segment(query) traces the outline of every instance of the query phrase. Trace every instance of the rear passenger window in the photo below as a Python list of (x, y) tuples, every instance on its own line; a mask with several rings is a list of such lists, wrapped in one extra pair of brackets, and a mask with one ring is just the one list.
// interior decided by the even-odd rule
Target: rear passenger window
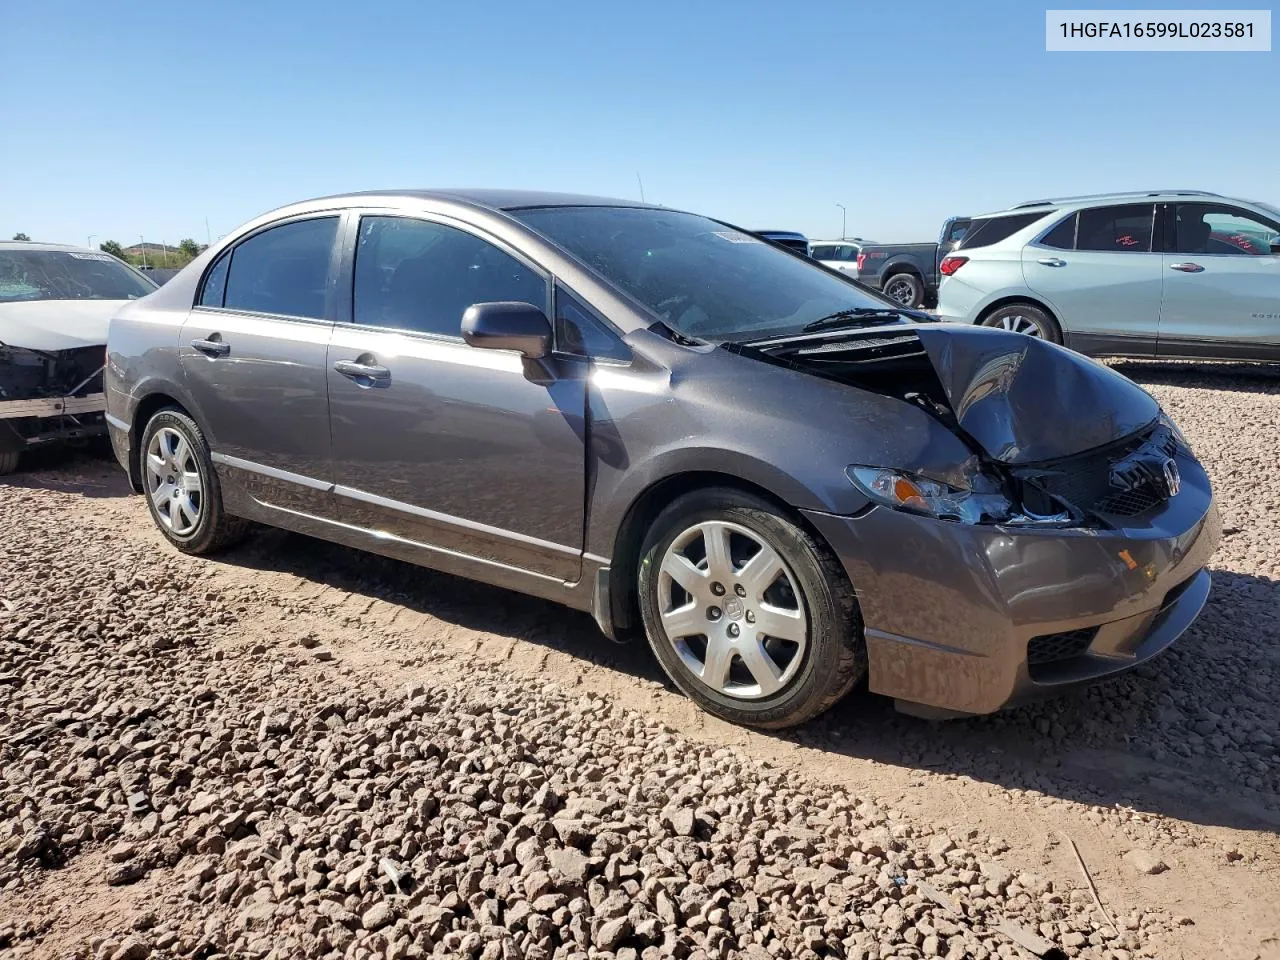
[(483, 302), (514, 301), (530, 303), (545, 311), (548, 305), (548, 284), (542, 276), (521, 261), (488, 242), (462, 230), (434, 222), (398, 217), (365, 217), (361, 219), (355, 264), (353, 322), (460, 338), (462, 315), (470, 305)]
[(989, 246), (1002, 241), (1046, 216), (1046, 210), (1029, 214), (1016, 214), (976, 219), (972, 221), (969, 228), (964, 234), (956, 249), (970, 249)]
[(1076, 249), (1094, 251), (1150, 252), (1154, 217), (1154, 204), (1131, 204), (1081, 210), (1078, 214)]
[(1064, 250), (1073, 250), (1075, 246), (1075, 240), (1077, 220), (1077, 214), (1072, 214), (1047, 233), (1040, 241), (1041, 245)]
[(230, 252), (226, 252), (220, 257), (206, 276), (199, 303), (203, 306), (212, 307), (223, 307), (228, 270), (231, 258)]
[(293, 222), (268, 229), (249, 238), (234, 248), (226, 284), (225, 308), (317, 319), (324, 319), (327, 284), (332, 250), (338, 222), (337, 216)]

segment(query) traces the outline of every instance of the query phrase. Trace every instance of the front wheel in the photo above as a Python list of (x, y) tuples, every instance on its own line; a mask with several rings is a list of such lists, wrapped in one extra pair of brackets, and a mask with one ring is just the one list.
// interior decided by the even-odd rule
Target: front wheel
[(21, 458), (21, 452), (6, 452), (0, 454), (0, 476), (8, 475), (16, 471)]
[(683, 495), (666, 508), (653, 523), (642, 549), (638, 583), (642, 618), (652, 650), (674, 683), (705, 710), (730, 722), (775, 730), (801, 723), (834, 706), (866, 672), (866, 652), (854, 593), (838, 561), (826, 547), (764, 500), (734, 489), (712, 488)]
[(249, 528), (249, 522), (226, 513), (223, 507), (219, 484), (204, 436), (193, 419), (177, 408), (165, 408), (153, 415), (144, 429), (141, 447), (141, 473), (149, 511), (158, 528), (170, 543), (185, 553), (200, 555), (216, 552), (242, 540)]

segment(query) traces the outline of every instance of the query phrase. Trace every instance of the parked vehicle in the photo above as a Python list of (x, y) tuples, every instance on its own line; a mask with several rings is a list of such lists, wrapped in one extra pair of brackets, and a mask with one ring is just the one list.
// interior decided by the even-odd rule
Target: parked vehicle
[(766, 230), (761, 231), (754, 231), (754, 235), (779, 244), (801, 254), (808, 256), (810, 243), (804, 234), (792, 231)]
[(919, 307), (935, 301), (939, 277), (939, 265), (943, 256), (952, 251), (964, 235), (970, 224), (970, 217), (950, 217), (944, 222), (938, 241), (930, 243), (896, 244), (864, 244), (856, 263), (858, 279), (866, 285), (882, 290), (889, 298), (906, 307)]
[(419, 192), (335, 196), (279, 209), (237, 229), (148, 299), (125, 306), (111, 323), (106, 381), (111, 442), (161, 532), (178, 550), (201, 555), (232, 544), (257, 520), (590, 610), (604, 634), (623, 637), (640, 627), (673, 682), (707, 710), (735, 722), (774, 728), (797, 723), (832, 706), (860, 679), (909, 708), (978, 713), (1128, 669), (1163, 651), (1194, 620), (1210, 589), (1205, 565), (1220, 535), (1207, 474), (1154, 400), (1125, 377), (1048, 342), (981, 327), (912, 322), (885, 299), (722, 221), (643, 204), (535, 192)]
[(0, 476), (16, 469), (23, 451), (52, 442), (78, 440), (105, 433), (102, 376), (108, 320), (123, 303), (149, 294), (156, 286), (112, 256), (85, 248), (22, 241), (0, 243)]
[(810, 241), (810, 257), (830, 268), (846, 274), (854, 279), (858, 279), (858, 258), (864, 245), (874, 242), (856, 238), (836, 241)]
[(1280, 361), (1280, 207), (1197, 191), (1150, 191), (1037, 201), (978, 218), (958, 248), (943, 261), (939, 313), (946, 319), (995, 326), (1063, 343), (1087, 355)]

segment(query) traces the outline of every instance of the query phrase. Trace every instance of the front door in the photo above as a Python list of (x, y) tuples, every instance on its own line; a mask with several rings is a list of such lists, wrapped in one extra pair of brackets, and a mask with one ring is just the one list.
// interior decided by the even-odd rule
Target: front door
[(329, 317), (338, 217), (331, 216), (288, 221), (255, 233), (221, 256), (207, 275), (199, 300), (183, 324), (179, 353), (195, 415), (205, 432), (231, 508), (244, 495), (266, 506), (322, 513), (328, 502), (330, 458), (326, 352), (332, 326)]
[(473, 302), (525, 301), (549, 310), (549, 278), (514, 254), (460, 226), (406, 217), (366, 215), (359, 219), (355, 245), (350, 322), (336, 324), (328, 356), (336, 509), (341, 520), (421, 545), (428, 565), (432, 554), (445, 553), (569, 582), (579, 577), (582, 548), (585, 470), (586, 363), (557, 363), (555, 377), (530, 370), (516, 353), (470, 347), (460, 338), (461, 315)]
[(1271, 253), (1270, 243), (1280, 232), (1280, 226), (1242, 209), (1223, 204), (1179, 203), (1170, 221), (1170, 243), (1164, 256), (1165, 274), (1159, 333), (1158, 355), (1166, 357), (1248, 358), (1280, 361), (1280, 256)]
[(1158, 243), (1153, 249), (1154, 203), (1101, 206), (1082, 210), (1058, 225), (1040, 241), (1022, 248), (1023, 276), (1028, 287), (1042, 296), (1060, 319), (1069, 344), (1087, 353), (1119, 352), (1131, 356), (1154, 355), (1158, 331), (1164, 266)]

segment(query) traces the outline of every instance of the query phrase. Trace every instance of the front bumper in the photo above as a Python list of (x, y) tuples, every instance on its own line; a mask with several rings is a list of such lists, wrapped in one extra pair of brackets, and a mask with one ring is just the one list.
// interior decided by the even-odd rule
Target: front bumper
[(956, 713), (981, 714), (1128, 670), (1165, 650), (1195, 619), (1209, 594), (1210, 578), (1205, 568), (1220, 538), (1220, 522), (1203, 469), (1190, 459), (1183, 466), (1183, 491), (1127, 528), (1111, 530), (1048, 530), (959, 524), (876, 507), (855, 518), (809, 511), (805, 514), (839, 555), (859, 598), (867, 642), (870, 690), (907, 702)]
[(103, 434), (105, 430), (104, 414), (106, 405), (104, 393), (96, 393), (81, 396), (51, 397), (0, 401), (0, 452), (13, 452), (62, 440), (76, 440)]

